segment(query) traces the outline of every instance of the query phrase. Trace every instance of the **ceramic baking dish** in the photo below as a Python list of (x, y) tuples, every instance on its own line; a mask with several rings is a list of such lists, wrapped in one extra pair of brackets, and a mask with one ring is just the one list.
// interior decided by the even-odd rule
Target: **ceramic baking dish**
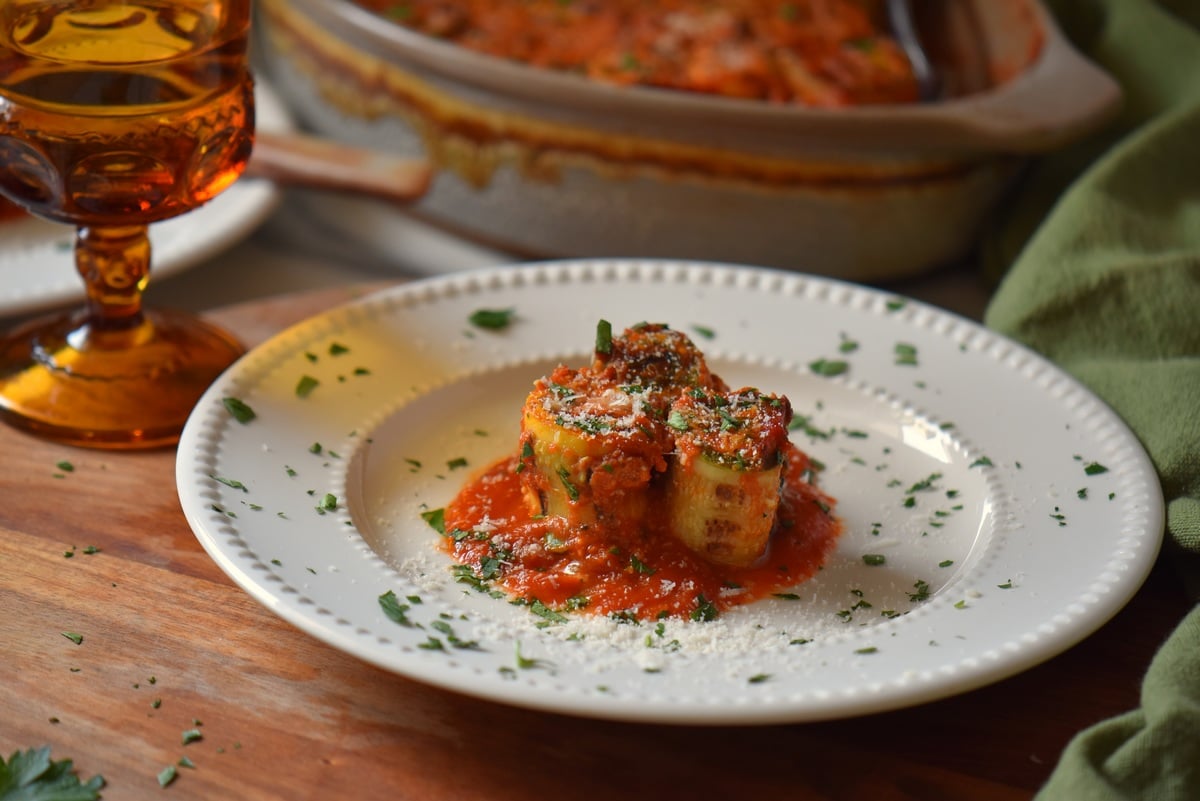
[(439, 170), (429, 194), (407, 213), (366, 203), (330, 206), (328, 223), (362, 231), (364, 219), (385, 227), (393, 214), (412, 213), (473, 240), (525, 257), (594, 256), (676, 257), (768, 265), (872, 282), (909, 276), (965, 256), (987, 215), (1029, 156), (1062, 146), (1102, 123), (1119, 106), (1120, 87), (1075, 50), (1036, 0), (938, 0), (920, 5), (922, 37), (942, 77), (943, 97), (928, 103), (817, 109), (640, 87), (618, 87), (489, 56), (415, 33), (345, 0), (258, 0), (259, 56), (266, 74), (307, 128), (347, 142), (429, 157)]

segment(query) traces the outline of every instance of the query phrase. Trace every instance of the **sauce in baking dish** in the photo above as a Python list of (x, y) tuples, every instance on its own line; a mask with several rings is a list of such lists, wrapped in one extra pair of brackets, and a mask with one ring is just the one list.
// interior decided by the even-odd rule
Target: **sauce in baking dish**
[(917, 84), (907, 57), (887, 32), (882, 4), (876, 0), (560, 0), (354, 0), (360, 5), (408, 28), (477, 51), (539, 67), (581, 74), (605, 83), (644, 86), (820, 107), (912, 102), (918, 99)]

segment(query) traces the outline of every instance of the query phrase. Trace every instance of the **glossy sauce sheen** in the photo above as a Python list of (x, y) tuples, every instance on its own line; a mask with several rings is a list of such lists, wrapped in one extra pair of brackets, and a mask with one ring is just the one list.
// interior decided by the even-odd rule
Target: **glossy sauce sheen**
[(780, 504), (767, 552), (757, 564), (743, 569), (710, 563), (687, 548), (672, 534), (665, 503), (652, 502), (645, 523), (634, 531), (600, 522), (572, 529), (562, 517), (532, 517), (523, 498), (516, 457), (502, 459), (471, 480), (444, 511), (446, 537), (442, 548), (513, 597), (532, 604), (535, 600), (554, 610), (581, 609), (592, 615), (630, 617), (643, 621), (665, 617), (709, 619), (719, 611), (791, 590), (816, 573), (836, 542), (842, 526), (833, 513), (834, 500), (808, 481), (813, 472), (807, 455), (789, 444), (787, 450)]

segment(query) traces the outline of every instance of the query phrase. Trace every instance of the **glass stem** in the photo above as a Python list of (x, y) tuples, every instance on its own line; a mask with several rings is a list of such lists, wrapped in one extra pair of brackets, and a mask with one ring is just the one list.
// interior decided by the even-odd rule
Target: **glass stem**
[(126, 330), (140, 325), (143, 319), (142, 308), (142, 294), (149, 280), (151, 250), (146, 226), (128, 225), (119, 226), (82, 227), (77, 230), (75, 244), (75, 257), (77, 269), (86, 286), (89, 325), (98, 331)]

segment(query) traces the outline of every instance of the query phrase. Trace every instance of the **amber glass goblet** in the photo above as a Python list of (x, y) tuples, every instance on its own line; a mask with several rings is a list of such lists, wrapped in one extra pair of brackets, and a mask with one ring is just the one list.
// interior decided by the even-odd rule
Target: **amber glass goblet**
[(175, 443), (198, 397), (244, 350), (234, 337), (190, 314), (143, 309), (142, 296), (151, 270), (147, 225), (186, 213), (221, 193), (241, 174), (252, 149), (254, 124), (253, 85), (246, 59), (251, 0), (0, 0), (0, 193), (37, 216), (76, 226), (75, 260), (88, 296), (81, 310), (32, 321), (0, 339), (0, 418), (35, 434), (73, 444), (106, 448), (153, 447)]

